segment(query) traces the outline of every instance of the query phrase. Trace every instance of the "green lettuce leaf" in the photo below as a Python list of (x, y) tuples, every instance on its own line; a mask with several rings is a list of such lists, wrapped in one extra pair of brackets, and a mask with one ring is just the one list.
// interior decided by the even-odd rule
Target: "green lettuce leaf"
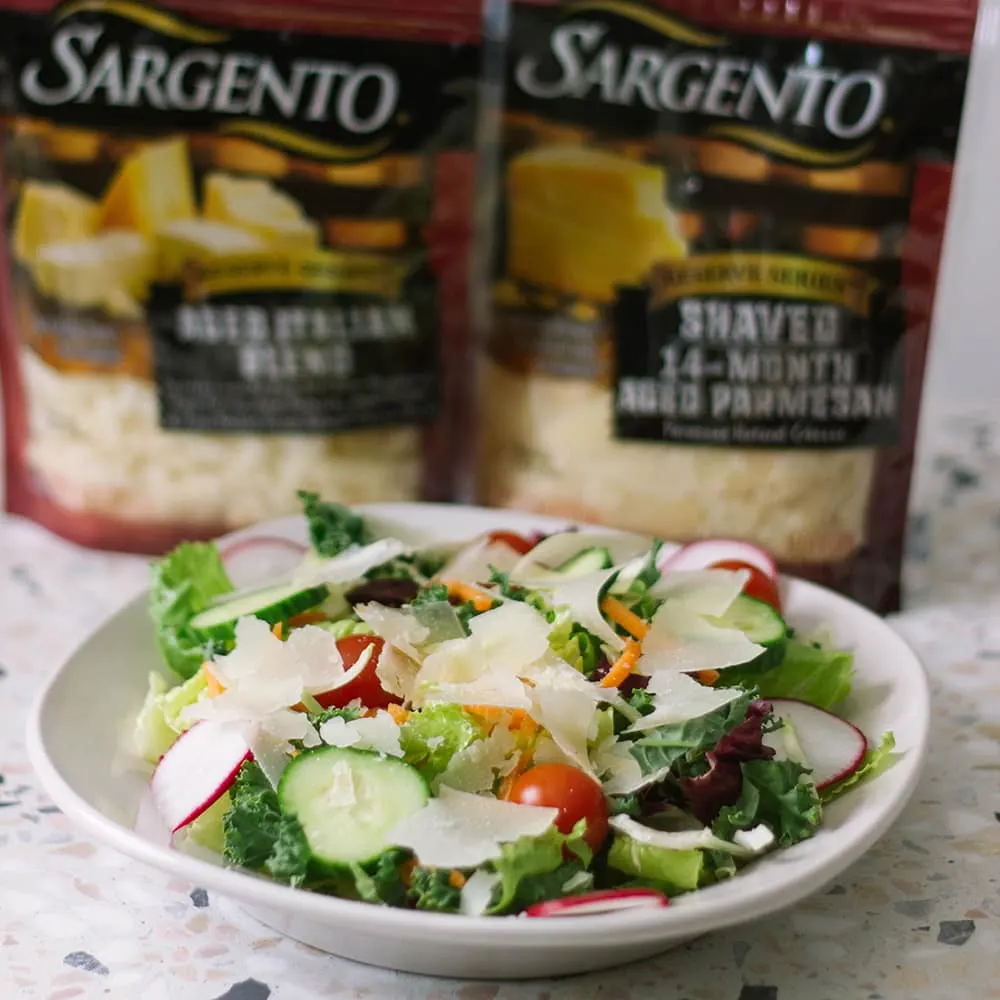
[(431, 704), (420, 711), (412, 713), (400, 729), (400, 743), (406, 762), (417, 768), (427, 781), (431, 781), (444, 772), (455, 753), (466, 748), (487, 735), (480, 723), (460, 706), (452, 704)]
[(370, 626), (356, 618), (350, 617), (335, 621), (327, 621), (316, 623), (318, 627), (330, 633), (337, 639), (345, 638), (354, 635), (369, 635), (374, 633)]
[(823, 789), (819, 794), (821, 802), (825, 804), (834, 800), (862, 784), (877, 777), (892, 767), (901, 755), (894, 753), (895, 741), (893, 733), (887, 732), (883, 736), (878, 746), (868, 748), (861, 764), (852, 774), (836, 784)]
[(307, 879), (312, 860), (311, 852), (302, 827), (294, 817), (281, 813), (275, 792), (257, 764), (250, 761), (243, 764), (229, 793), (231, 806), (222, 818), (223, 840), (222, 852), (227, 861), (253, 870), (266, 869), (274, 878), (294, 886), (301, 886)]
[(401, 875), (401, 867), (410, 857), (409, 852), (396, 848), (390, 848), (366, 865), (352, 864), (351, 869), (358, 897), (366, 902), (397, 906), (404, 906), (407, 896), (407, 890)]
[(731, 841), (736, 831), (748, 829), (762, 823), (771, 830), (780, 845), (787, 846), (811, 837), (821, 823), (821, 805), (819, 796), (804, 766), (789, 760), (753, 760), (740, 764), (742, 775), (742, 791), (736, 803), (722, 808), (712, 827), (716, 836)]
[(254, 870), (262, 869), (270, 856), (279, 833), (281, 818), (276, 795), (259, 766), (252, 762), (246, 762), (242, 766), (230, 791), (231, 807), (223, 819), (224, 844), (223, 855), (230, 863)]
[(588, 866), (592, 859), (592, 852), (584, 839), (586, 820), (580, 820), (569, 834), (563, 834), (554, 827), (537, 837), (524, 837), (502, 846), (500, 857), (489, 863), (489, 867), (500, 875), (499, 892), (486, 912), (493, 914), (516, 911), (541, 900), (572, 894), (561, 888), (571, 877)]
[(795, 698), (828, 710), (835, 708), (850, 693), (854, 667), (852, 653), (831, 648), (820, 642), (808, 642), (795, 638), (786, 640), (782, 659), (776, 666), (742, 677), (727, 670), (722, 672), (720, 682), (732, 687), (737, 681), (742, 686), (749, 681), (757, 686), (760, 698)]
[(182, 721), (180, 715), (184, 708), (195, 703), (206, 688), (208, 682), (200, 670), (188, 680), (171, 688), (163, 676), (155, 671), (150, 673), (147, 695), (137, 717), (133, 734), (133, 745), (138, 755), (151, 763), (156, 763), (177, 739), (180, 734), (193, 725), (195, 721)]
[(217, 853), (223, 853), (225, 836), (223, 823), (225, 815), (231, 807), (231, 798), (228, 792), (223, 795), (195, 820), (184, 829), (190, 840), (202, 847)]
[(735, 726), (744, 721), (750, 702), (756, 698), (756, 692), (748, 691), (723, 707), (698, 718), (665, 725), (647, 731), (631, 745), (630, 751), (639, 763), (644, 775), (672, 767), (680, 761), (691, 762), (713, 748), (721, 737)]
[(592, 633), (567, 617), (564, 621), (556, 625), (549, 634), (549, 646), (560, 657), (588, 677), (593, 673), (603, 655), (600, 642)]
[(210, 605), (214, 598), (230, 592), (234, 589), (227, 575), (216, 547), (213, 543), (182, 543), (152, 567), (149, 600), (149, 612), (156, 631), (156, 645), (166, 665), (179, 676), (186, 679), (196, 675), (206, 658), (205, 640), (190, 628), (191, 619)]
[(698, 888), (704, 870), (705, 854), (700, 850), (673, 850), (641, 843), (627, 836), (615, 835), (608, 856), (608, 865), (618, 871), (651, 884), (668, 894), (688, 891)]
[(411, 872), (409, 889), (407, 893), (409, 899), (417, 909), (448, 913), (458, 912), (461, 898), (461, 890), (451, 884), (451, 870), (443, 868), (428, 868), (417, 865)]
[(340, 504), (321, 500), (317, 493), (298, 491), (297, 495), (302, 503), (308, 526), (309, 537), (313, 549), (319, 556), (330, 558), (338, 555), (352, 546), (369, 544), (373, 540), (363, 517)]

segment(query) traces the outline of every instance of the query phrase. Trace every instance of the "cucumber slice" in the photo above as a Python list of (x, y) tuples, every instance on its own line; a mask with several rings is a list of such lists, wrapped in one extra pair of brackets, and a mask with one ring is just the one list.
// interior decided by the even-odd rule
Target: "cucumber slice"
[(353, 864), (362, 864), (376, 858), (391, 845), (386, 836), (401, 820), (423, 807), (430, 797), (427, 783), (417, 770), (399, 759), (368, 751), (336, 747), (321, 747), (301, 754), (288, 765), (279, 785), (278, 796), (282, 812), (295, 816), (301, 825), (315, 860), (326, 871), (334, 875)]
[(584, 549), (557, 567), (557, 572), (564, 575), (576, 576), (611, 568), (613, 563), (610, 551), (604, 547), (592, 547)]
[(733, 602), (724, 615), (712, 619), (713, 623), (726, 627), (739, 629), (754, 643), (769, 649), (783, 644), (787, 636), (787, 626), (779, 612), (766, 602), (741, 594)]
[(277, 586), (264, 588), (210, 608), (196, 615), (190, 622), (192, 628), (210, 638), (225, 638), (231, 636), (236, 622), (241, 617), (254, 616), (272, 625), (315, 607), (326, 599), (329, 592), (325, 584), (304, 589), (300, 586)]

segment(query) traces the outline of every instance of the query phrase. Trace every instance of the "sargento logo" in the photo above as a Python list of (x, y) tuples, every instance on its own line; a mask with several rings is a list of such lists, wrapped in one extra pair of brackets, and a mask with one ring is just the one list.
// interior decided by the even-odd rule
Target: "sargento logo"
[[(25, 98), (40, 109), (84, 105), (212, 115), (223, 130), (247, 134), (312, 155), (330, 155), (342, 148), (282, 126), (286, 123), (314, 132), (331, 124), (359, 140), (372, 139), (390, 126), (397, 114), (401, 90), (399, 77), (393, 68), (383, 63), (303, 58), (276, 60), (263, 53), (239, 49), (224, 32), (190, 24), (168, 14), (125, 0), (80, 0), (61, 9), (61, 23), (48, 40), (47, 52), (23, 64), (18, 85)], [(123, 34), (115, 22), (68, 19), (87, 11), (102, 12), (141, 26), (146, 40), (138, 41), (133, 30)]]
[[(888, 98), (885, 77), (867, 69), (844, 71), (808, 58), (790, 65), (779, 65), (733, 51), (725, 37), (696, 29), (651, 7), (628, 0), (572, 0), (561, 9), (564, 20), (552, 30), (546, 54), (525, 56), (514, 67), (515, 84), (528, 96), (542, 100), (597, 100), (608, 105), (706, 117), (707, 132), (770, 149), (781, 154), (827, 162), (829, 154), (769, 134), (760, 127), (816, 129), (841, 142), (856, 142), (872, 135), (883, 119)], [(615, 29), (598, 14), (624, 19), (630, 29), (662, 36), (662, 44), (622, 44)], [(849, 155), (856, 156), (864, 151), (856, 147)]]

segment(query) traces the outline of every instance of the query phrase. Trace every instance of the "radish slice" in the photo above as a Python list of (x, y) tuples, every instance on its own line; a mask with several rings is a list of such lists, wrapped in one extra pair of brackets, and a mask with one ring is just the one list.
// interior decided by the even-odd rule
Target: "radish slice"
[(262, 585), (282, 576), (300, 563), (306, 550), (305, 546), (285, 538), (274, 536), (254, 536), (235, 541), (219, 552), (232, 584), (239, 589)]
[(669, 901), (666, 896), (653, 889), (630, 889), (606, 890), (546, 901), (532, 905), (524, 911), (527, 917), (572, 917), (602, 914), (642, 908), (652, 909), (668, 907)]
[(747, 563), (759, 569), (774, 581), (778, 578), (778, 571), (773, 558), (764, 550), (756, 546), (741, 541), (721, 539), (708, 539), (689, 544), (674, 552), (666, 554), (659, 566), (661, 572), (688, 571), (705, 569), (719, 562), (734, 560)]
[(793, 728), (805, 763), (812, 771), (812, 779), (819, 791), (848, 777), (861, 765), (869, 746), (864, 734), (853, 724), (825, 710), (796, 699), (768, 699), (776, 716), (789, 720)]
[(151, 779), (151, 793), (158, 812), (173, 833), (194, 821), (231, 787), (241, 766), (252, 754), (238, 727), (230, 723), (202, 721), (181, 735), (160, 760)]

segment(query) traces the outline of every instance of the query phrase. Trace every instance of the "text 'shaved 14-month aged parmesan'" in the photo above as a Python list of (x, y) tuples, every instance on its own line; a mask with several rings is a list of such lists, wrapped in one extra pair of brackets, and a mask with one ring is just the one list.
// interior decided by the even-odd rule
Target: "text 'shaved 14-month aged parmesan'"
[(526, 0), (511, 6), (505, 49), (505, 98), (500, 133), (479, 471), (481, 497), (490, 502), (613, 524), (679, 541), (715, 536), (740, 537), (767, 546), (785, 567), (834, 586), (883, 611), (897, 606), (906, 507), (932, 301), (975, 17), (972, 0), (914, 0), (906, 4), (678, 0)]
[(345, 502), (446, 497), (450, 491), (450, 413), (460, 392), (472, 196), (475, 96), (480, 60), (478, 3), (417, 0), (176, 3), (0, 1), (5, 227), (2, 360), (8, 506), (84, 543), (146, 552), (294, 509), (296, 487)]

